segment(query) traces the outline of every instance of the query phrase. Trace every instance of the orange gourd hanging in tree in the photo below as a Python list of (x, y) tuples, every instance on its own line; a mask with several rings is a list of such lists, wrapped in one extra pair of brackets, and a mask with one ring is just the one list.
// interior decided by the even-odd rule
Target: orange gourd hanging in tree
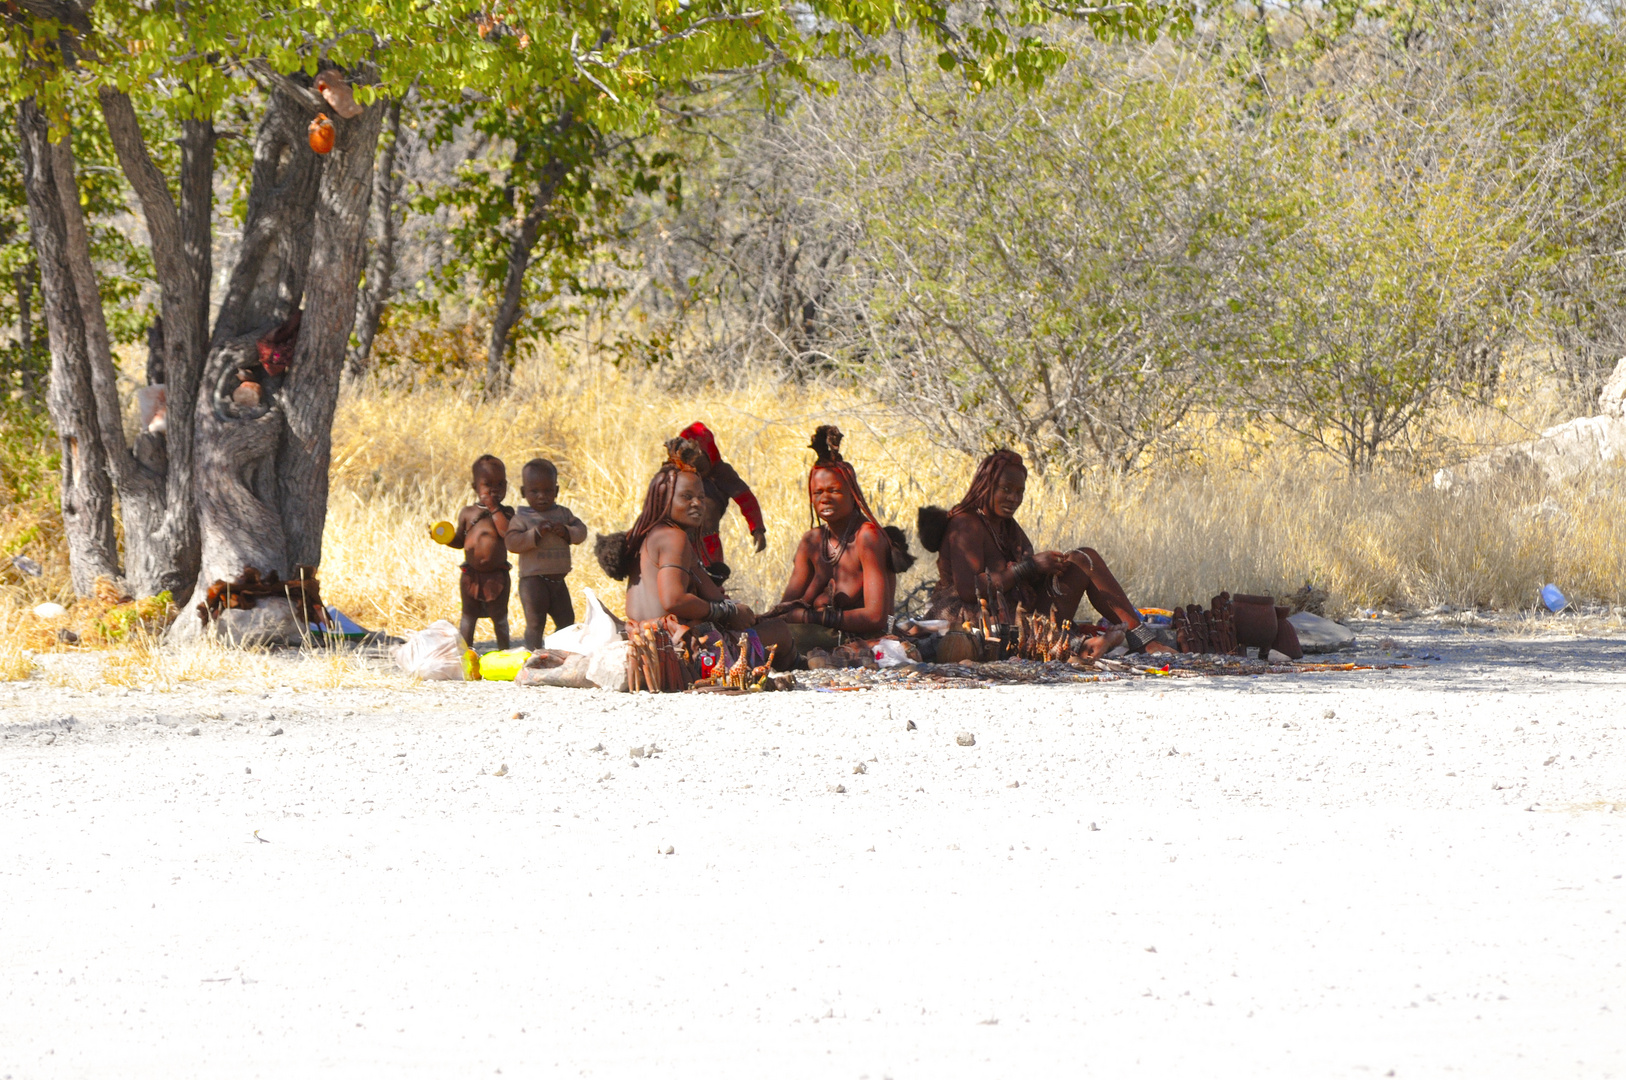
[(335, 128), (325, 113), (319, 113), (310, 123), (308, 131), (308, 139), (310, 147), (316, 154), (325, 155), (332, 151), (335, 141)]

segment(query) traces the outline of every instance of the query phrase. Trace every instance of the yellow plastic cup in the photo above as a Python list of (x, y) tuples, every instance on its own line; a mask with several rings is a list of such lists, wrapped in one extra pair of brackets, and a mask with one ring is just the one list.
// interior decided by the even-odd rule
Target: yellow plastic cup
[(486, 653), (479, 659), (479, 677), (484, 680), (495, 681), (513, 681), (531, 654), (525, 647)]
[(455, 527), (450, 521), (441, 521), (434, 524), (430, 531), (432, 539), (437, 543), (443, 545), (449, 544), (455, 534)]
[(463, 653), (462, 661), (465, 681), (480, 681), (482, 677), (480, 659), (479, 655), (472, 648), (466, 648)]

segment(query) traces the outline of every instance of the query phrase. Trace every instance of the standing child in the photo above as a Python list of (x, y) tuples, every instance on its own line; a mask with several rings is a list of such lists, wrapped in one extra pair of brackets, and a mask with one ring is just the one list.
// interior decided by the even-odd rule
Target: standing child
[(520, 509), (506, 535), (507, 550), (519, 555), (519, 594), (526, 621), (524, 645), (533, 651), (541, 647), (547, 618), (551, 615), (556, 631), (575, 622), (573, 605), (565, 580), (572, 566), (570, 546), (585, 542), (587, 527), (567, 508), (556, 504), (558, 489), (557, 469), (551, 461), (536, 457), (523, 466), (521, 495), (527, 505)]
[(476, 504), (461, 509), (449, 547), (465, 550), (460, 579), (461, 617), (459, 629), (465, 643), (472, 647), (477, 623), (482, 618), (490, 618), (499, 650), (510, 648), (508, 609), (511, 586), (505, 540), (514, 511), (501, 503), (507, 492), (506, 470), (503, 461), (486, 453), (477, 459), (472, 465), (472, 485), (476, 494)]

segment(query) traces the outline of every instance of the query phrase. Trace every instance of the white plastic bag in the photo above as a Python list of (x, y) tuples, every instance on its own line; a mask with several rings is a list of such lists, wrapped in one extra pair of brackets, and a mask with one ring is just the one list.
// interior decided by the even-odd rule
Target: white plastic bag
[(591, 654), (586, 672), (587, 679), (597, 687), (622, 693), (628, 690), (627, 667), (627, 643), (618, 638), (610, 643), (601, 647)]
[(557, 686), (577, 688), (587, 688), (591, 686), (586, 674), (590, 657), (584, 654), (572, 653), (565, 656), (563, 663), (557, 666), (544, 668), (522, 667), (513, 681), (519, 686)]
[(590, 654), (620, 638), (615, 621), (591, 588), (584, 590), (586, 611), (583, 619), (572, 625), (556, 631), (544, 639), (543, 645), (545, 649)]
[(439, 620), (422, 630), (408, 635), (403, 643), (395, 648), (393, 656), (398, 666), (408, 673), (424, 680), (462, 680), (464, 676), (462, 659), (464, 647), (456, 627), (447, 620)]
[(872, 650), (873, 657), (878, 666), (883, 668), (897, 666), (910, 661), (906, 651), (901, 642), (893, 638), (881, 638), (875, 644)]

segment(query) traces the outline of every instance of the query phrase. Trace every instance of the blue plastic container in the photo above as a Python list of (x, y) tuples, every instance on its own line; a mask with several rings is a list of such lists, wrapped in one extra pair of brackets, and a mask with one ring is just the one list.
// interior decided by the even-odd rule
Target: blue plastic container
[(1540, 599), (1550, 612), (1558, 614), (1569, 606), (1569, 602), (1556, 585), (1549, 583), (1540, 590)]

